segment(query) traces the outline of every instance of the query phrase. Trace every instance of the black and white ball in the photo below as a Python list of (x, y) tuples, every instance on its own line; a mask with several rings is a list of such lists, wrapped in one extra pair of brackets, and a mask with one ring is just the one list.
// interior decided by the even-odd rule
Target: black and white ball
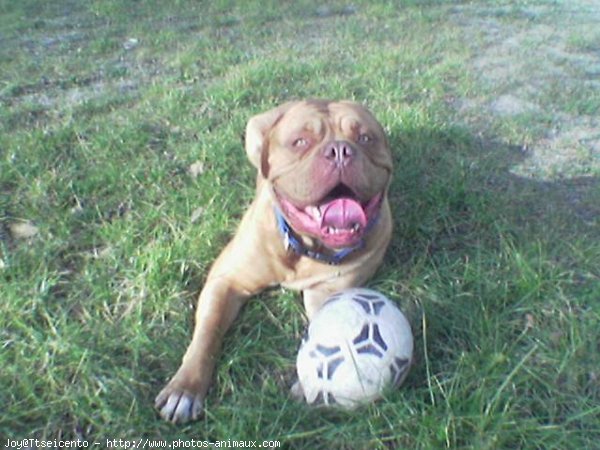
[(350, 409), (380, 397), (384, 389), (390, 386), (398, 386), (403, 382), (412, 362), (413, 350), (413, 338), (409, 322), (395, 304), (381, 293), (369, 289), (353, 288), (332, 295), (312, 319), (297, 356), (297, 372), (300, 386), (306, 401), (310, 404), (337, 405)]

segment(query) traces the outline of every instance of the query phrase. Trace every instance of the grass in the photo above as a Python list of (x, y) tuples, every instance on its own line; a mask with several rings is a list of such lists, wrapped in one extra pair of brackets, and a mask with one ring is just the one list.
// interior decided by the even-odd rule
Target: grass
[[(600, 321), (599, 166), (590, 135), (573, 148), (547, 145), (551, 126), (592, 123), (597, 103), (584, 79), (571, 75), (568, 97), (551, 82), (531, 94), (544, 113), (507, 117), (491, 114), (483, 107), (508, 86), (484, 82), (469, 65), (486, 42), (480, 31), (470, 40), (461, 27), (465, 17), (486, 18), (523, 31), (533, 24), (572, 26), (555, 1), (531, 1), (537, 15), (533, 22), (519, 2), (458, 2), (426, 1), (332, 3), (326, 9), (317, 2), (155, 2), (79, 1), (0, 1), (0, 314), (0, 438), (83, 439), (106, 446), (104, 439), (125, 438), (279, 440), (285, 448), (354, 448), (593, 449), (600, 440), (599, 337)], [(229, 238), (252, 195), (253, 173), (241, 147), (245, 122), (252, 115), (293, 97), (352, 98), (367, 104), (388, 130), (397, 168), (391, 192), (396, 230), (384, 264), (370, 285), (395, 299), (409, 315), (416, 338), (416, 363), (403, 387), (384, 400), (353, 413), (315, 410), (289, 400), (294, 358), (304, 326), (299, 300), (293, 293), (275, 289), (250, 302), (227, 339), (203, 421), (178, 427), (160, 421), (151, 406), (155, 395), (177, 366), (190, 336), (195, 298), (212, 261)], [(595, 41), (572, 31), (565, 37), (569, 50), (592, 53)], [(556, 172), (548, 172), (537, 158), (552, 149)], [(456, 106), (465, 100), (476, 101), (477, 108), (465, 112)], [(205, 169), (194, 176), (187, 169), (199, 161)]]

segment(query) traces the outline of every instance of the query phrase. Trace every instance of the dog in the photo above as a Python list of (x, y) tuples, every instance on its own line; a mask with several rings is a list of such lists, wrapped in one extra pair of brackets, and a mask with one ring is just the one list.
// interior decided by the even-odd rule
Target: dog
[(176, 423), (183, 423), (201, 416), (223, 336), (238, 314), (245, 301), (262, 290), (275, 285), (302, 291), (304, 307), (309, 320), (333, 292), (362, 285), (372, 276), (381, 263), (392, 234), (392, 219), (387, 195), (393, 169), (392, 156), (384, 130), (371, 113), (361, 105), (347, 101), (306, 100), (289, 102), (251, 118), (246, 126), (245, 147), (248, 158), (257, 170), (255, 198), (244, 215), (236, 233), (213, 264), (198, 300), (193, 336), (178, 370), (156, 398), (155, 405), (163, 419)]

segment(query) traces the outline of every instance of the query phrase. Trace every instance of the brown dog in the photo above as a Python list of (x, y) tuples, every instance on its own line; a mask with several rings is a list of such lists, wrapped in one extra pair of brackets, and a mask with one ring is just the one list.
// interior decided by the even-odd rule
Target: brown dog
[(287, 103), (250, 119), (246, 129), (246, 152), (251, 162), (258, 169), (256, 197), (243, 218), (236, 234), (214, 263), (198, 300), (193, 337), (178, 371), (156, 398), (156, 406), (164, 419), (174, 422), (184, 422), (198, 418), (211, 380), (222, 337), (232, 323), (246, 299), (270, 286), (279, 285), (303, 291), (304, 306), (309, 319), (320, 307), (326, 298), (335, 291), (363, 284), (375, 271), (381, 262), (391, 236), (392, 224), (387, 195), (392, 169), (392, 158), (384, 132), (372, 115), (360, 105), (351, 102), (303, 101)]

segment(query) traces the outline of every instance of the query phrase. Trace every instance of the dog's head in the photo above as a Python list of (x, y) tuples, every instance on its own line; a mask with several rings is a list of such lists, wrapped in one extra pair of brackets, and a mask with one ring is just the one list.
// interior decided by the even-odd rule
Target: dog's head
[(376, 219), (385, 197), (392, 173), (392, 158), (383, 129), (369, 111), (356, 103), (344, 101), (338, 102), (318, 101), (288, 102), (274, 109), (251, 118), (246, 129), (246, 151), (250, 160), (259, 171), (259, 177), (269, 183), (280, 209), (293, 229), (298, 233), (315, 237), (328, 247), (336, 249), (354, 245), (361, 240), (369, 224)]

